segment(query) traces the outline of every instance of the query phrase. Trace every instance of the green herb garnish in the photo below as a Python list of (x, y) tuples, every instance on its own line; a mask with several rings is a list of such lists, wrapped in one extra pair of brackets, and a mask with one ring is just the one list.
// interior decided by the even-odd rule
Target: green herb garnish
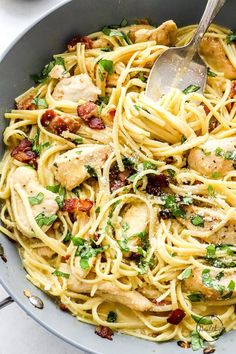
[(56, 64), (57, 65), (62, 65), (65, 69), (65, 65), (64, 60), (62, 57), (57, 57), (57, 58), (48, 63), (43, 69), (40, 74), (33, 74), (30, 76), (33, 81), (37, 84), (41, 83), (47, 79), (50, 72)]
[(226, 43), (229, 44), (230, 44), (236, 40), (236, 32), (233, 32), (233, 31), (227, 35), (226, 39)]
[(193, 225), (196, 226), (204, 227), (204, 218), (202, 216), (198, 215), (191, 217), (191, 219), (190, 220)]
[(187, 94), (195, 92), (199, 90), (200, 88), (199, 86), (193, 85), (189, 85), (189, 86), (185, 88), (182, 92), (185, 94)]
[(28, 197), (28, 199), (30, 203), (31, 206), (37, 205), (42, 203), (42, 202), (44, 198), (44, 194), (41, 192), (39, 193), (34, 197)]
[(110, 311), (107, 316), (107, 322), (113, 323), (117, 321), (117, 313), (113, 311)]
[(36, 108), (48, 108), (48, 105), (45, 99), (43, 99), (37, 96), (38, 97), (36, 97), (32, 99), (32, 103), (35, 104)]
[(58, 270), (56, 270), (51, 274), (58, 276), (59, 277), (63, 277), (67, 279), (71, 276), (70, 275), (69, 273), (65, 273)]
[(35, 217), (35, 220), (39, 226), (39, 227), (48, 226), (54, 223), (54, 222), (57, 218), (57, 215), (47, 216), (46, 217), (44, 213), (41, 213), (39, 214)]

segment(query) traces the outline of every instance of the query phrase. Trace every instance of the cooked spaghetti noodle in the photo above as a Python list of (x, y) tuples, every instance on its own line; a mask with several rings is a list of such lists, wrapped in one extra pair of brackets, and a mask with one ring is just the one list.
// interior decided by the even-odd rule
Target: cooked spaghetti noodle
[[(190, 26), (175, 30), (172, 20), (156, 29), (148, 25), (136, 25), (119, 28), (109, 28), (71, 42), (66, 52), (55, 56), (53, 60), (36, 79), (38, 84), (16, 99), (17, 108), (4, 116), (10, 122), (4, 133), (4, 142), (7, 147), (1, 166), (0, 196), (3, 202), (0, 231), (19, 243), (19, 252), (29, 280), (36, 286), (59, 300), (61, 304), (81, 321), (106, 327), (153, 341), (163, 341), (175, 339), (189, 339), (195, 332), (197, 319), (212, 313), (220, 317), (226, 332), (236, 327), (235, 303), (236, 299), (235, 281), (236, 251), (235, 234), (236, 182), (236, 137), (236, 93), (233, 80), (236, 69), (236, 49), (234, 43), (229, 41), (230, 30), (212, 24), (206, 35), (201, 50), (209, 68), (207, 83), (204, 96), (198, 93), (194, 84), (183, 92), (174, 88), (156, 103), (145, 97), (146, 81), (154, 61), (170, 45), (182, 46), (190, 41), (196, 27)], [(201, 337), (206, 340), (212, 339), (209, 333), (202, 331)], [(219, 56), (212, 56), (215, 45), (218, 49)], [(219, 63), (221, 51), (225, 58)]]

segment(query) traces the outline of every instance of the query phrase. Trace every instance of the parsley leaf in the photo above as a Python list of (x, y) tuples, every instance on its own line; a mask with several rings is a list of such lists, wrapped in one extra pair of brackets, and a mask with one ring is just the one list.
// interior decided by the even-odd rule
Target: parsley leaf
[(44, 198), (44, 194), (41, 192), (39, 193), (34, 197), (28, 197), (28, 199), (30, 203), (31, 206), (37, 205), (42, 203), (42, 202)]
[(199, 90), (200, 88), (199, 86), (193, 85), (189, 85), (189, 86), (185, 88), (182, 92), (185, 94), (187, 94), (195, 92)]
[(107, 316), (107, 322), (113, 323), (117, 321), (117, 313), (113, 311), (110, 311)]
[(100, 59), (98, 63), (98, 69), (99, 77), (101, 81), (104, 81), (104, 75), (106, 71), (110, 76), (114, 71), (114, 68), (113, 61), (105, 59)]
[(191, 302), (199, 302), (203, 300), (204, 298), (204, 296), (200, 293), (195, 293), (191, 294), (187, 295), (187, 296)]
[(58, 276), (59, 277), (63, 277), (67, 279), (71, 276), (70, 275), (69, 273), (65, 273), (58, 270), (56, 270), (51, 274)]
[(88, 165), (85, 165), (85, 169), (86, 168), (88, 173), (89, 173), (91, 177), (97, 177), (97, 174), (95, 170), (92, 166)]
[(39, 129), (32, 140), (31, 139), (32, 145), (32, 151), (36, 153), (39, 157), (43, 150), (43, 149), (47, 148), (51, 145), (50, 144), (49, 142), (43, 143), (39, 143)]
[(212, 71), (208, 68), (207, 71), (207, 75), (211, 77), (215, 77), (218, 75)]
[(207, 318), (208, 317), (199, 316), (192, 314), (191, 316), (194, 321), (198, 324), (209, 325), (213, 323), (211, 319)]
[(80, 265), (83, 270), (89, 269), (89, 259), (92, 257), (94, 257), (101, 253), (102, 253), (107, 249), (110, 247), (108, 245), (101, 247), (95, 247), (97, 248), (92, 247), (91, 243), (90, 242), (79, 237), (72, 237), (72, 241), (75, 246), (77, 246), (77, 248), (75, 256), (80, 256)]
[(202, 348), (203, 348), (203, 340), (198, 332), (194, 330), (194, 331), (191, 332), (191, 346), (193, 351), (196, 351)]
[(192, 269), (190, 268), (185, 269), (179, 276), (178, 279), (182, 280), (187, 279), (192, 276)]
[(116, 30), (118, 29), (111, 28), (107, 26), (105, 26), (102, 30), (102, 32), (106, 35), (111, 37), (116, 36), (114, 37), (119, 37), (123, 38), (126, 42), (126, 43), (130, 45), (131, 43), (132, 45), (132, 42), (129, 37), (128, 34), (127, 34), (122, 31)]
[(36, 97), (32, 99), (32, 103), (35, 104), (36, 108), (48, 108), (48, 105), (45, 99), (43, 99), (37, 96), (38, 97)]
[(208, 192), (211, 197), (215, 197), (215, 193), (213, 188), (210, 184), (208, 187)]
[(233, 32), (233, 31), (227, 35), (226, 39), (226, 43), (229, 44), (230, 44), (236, 40), (236, 32)]
[(35, 220), (39, 226), (39, 227), (43, 227), (44, 225), (48, 226), (54, 223), (54, 222), (57, 218), (57, 215), (45, 216), (45, 214), (43, 213), (38, 214), (35, 218)]
[(191, 219), (190, 220), (193, 225), (196, 226), (204, 227), (204, 218), (202, 216), (198, 215), (191, 217)]
[(30, 75), (31, 79), (37, 84), (41, 83), (47, 79), (50, 72), (56, 64), (57, 65), (63, 65), (65, 69), (65, 66), (64, 59), (61, 57), (57, 57), (57, 58), (48, 63), (42, 70), (39, 74), (34, 74)]

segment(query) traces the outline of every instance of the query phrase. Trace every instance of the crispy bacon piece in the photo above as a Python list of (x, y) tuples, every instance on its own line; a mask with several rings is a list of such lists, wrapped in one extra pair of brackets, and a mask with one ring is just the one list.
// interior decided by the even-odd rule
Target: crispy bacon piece
[(105, 125), (103, 121), (100, 117), (97, 117), (98, 112), (98, 108), (96, 104), (92, 102), (89, 101), (77, 107), (77, 112), (78, 114), (85, 123), (92, 129), (97, 129), (102, 130), (100, 129), (105, 129)]
[(88, 126), (92, 129), (96, 129), (100, 130), (105, 129), (105, 125), (102, 119), (98, 117), (92, 117), (88, 122)]
[(11, 151), (11, 156), (15, 159), (21, 162), (23, 162), (33, 166), (36, 168), (37, 168), (37, 155), (36, 153), (32, 151), (32, 143), (26, 138), (22, 140), (21, 141), (17, 147), (13, 149), (12, 153)]
[(133, 166), (126, 166), (125, 170), (124, 171), (120, 171), (118, 167), (117, 163), (116, 163), (111, 167), (109, 175), (110, 183), (110, 188), (111, 192), (112, 192), (126, 185), (128, 185), (128, 179), (131, 175), (135, 173), (135, 170), (131, 167)]
[(64, 303), (60, 302), (59, 305), (60, 310), (65, 311), (67, 311), (68, 310), (66, 305)]
[(176, 308), (178, 309), (173, 310), (170, 314), (167, 319), (167, 322), (174, 325), (178, 325), (183, 319), (186, 315), (184, 311), (182, 309)]
[(81, 43), (85, 45), (85, 49), (91, 49), (93, 46), (93, 42), (89, 37), (85, 36), (81, 36), (77, 35), (78, 36), (74, 36), (67, 44), (67, 48), (69, 52), (75, 51), (77, 42), (78, 43)]
[(18, 110), (35, 110), (36, 107), (34, 103), (32, 103), (32, 98), (33, 100), (34, 96), (35, 95), (31, 94), (23, 98), (18, 102), (17, 103), (16, 105)]
[(206, 114), (207, 116), (210, 112), (210, 110), (204, 103), (204, 106), (203, 107)]
[(103, 338), (105, 338), (109, 340), (113, 340), (112, 335), (113, 337), (113, 331), (109, 327), (103, 326), (98, 326), (95, 331), (96, 334)]
[[(235, 98), (236, 94), (236, 80), (233, 80), (231, 83), (231, 90), (228, 98), (230, 99)], [(228, 105), (227, 103), (227, 108), (229, 112), (231, 111), (233, 107), (233, 103), (229, 103)]]
[(89, 101), (83, 104), (78, 106), (77, 109), (78, 116), (79, 116), (86, 122), (91, 118), (96, 116), (98, 113), (98, 106), (93, 102)]
[(61, 262), (66, 262), (70, 257), (70, 255), (65, 255), (67, 256), (62, 256), (61, 260), (63, 261)]
[(44, 114), (43, 114), (41, 118), (41, 122), (44, 127), (48, 127), (49, 129), (50, 130), (58, 135), (61, 135), (64, 131), (68, 131), (72, 133), (76, 133), (79, 129), (80, 128), (80, 124), (77, 120), (72, 117), (69, 117), (57, 116), (54, 110), (46, 110)]
[(148, 182), (146, 188), (146, 192), (153, 195), (158, 196), (161, 194), (163, 189), (167, 187), (168, 187), (169, 183), (167, 177), (163, 174), (159, 174), (161, 175), (149, 175), (148, 178)]
[(69, 199), (65, 200), (63, 208), (63, 211), (66, 211), (70, 213), (74, 213), (80, 211), (84, 212), (88, 212), (93, 206), (94, 203), (88, 199), (70, 198), (72, 199)]

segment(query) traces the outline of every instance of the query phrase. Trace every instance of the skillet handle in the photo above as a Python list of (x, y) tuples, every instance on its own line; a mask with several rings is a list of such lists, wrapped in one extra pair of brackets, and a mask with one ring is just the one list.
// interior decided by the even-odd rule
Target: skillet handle
[(13, 301), (14, 303), (14, 301), (10, 296), (4, 299), (5, 300), (0, 301), (0, 310), (6, 306), (10, 305)]

